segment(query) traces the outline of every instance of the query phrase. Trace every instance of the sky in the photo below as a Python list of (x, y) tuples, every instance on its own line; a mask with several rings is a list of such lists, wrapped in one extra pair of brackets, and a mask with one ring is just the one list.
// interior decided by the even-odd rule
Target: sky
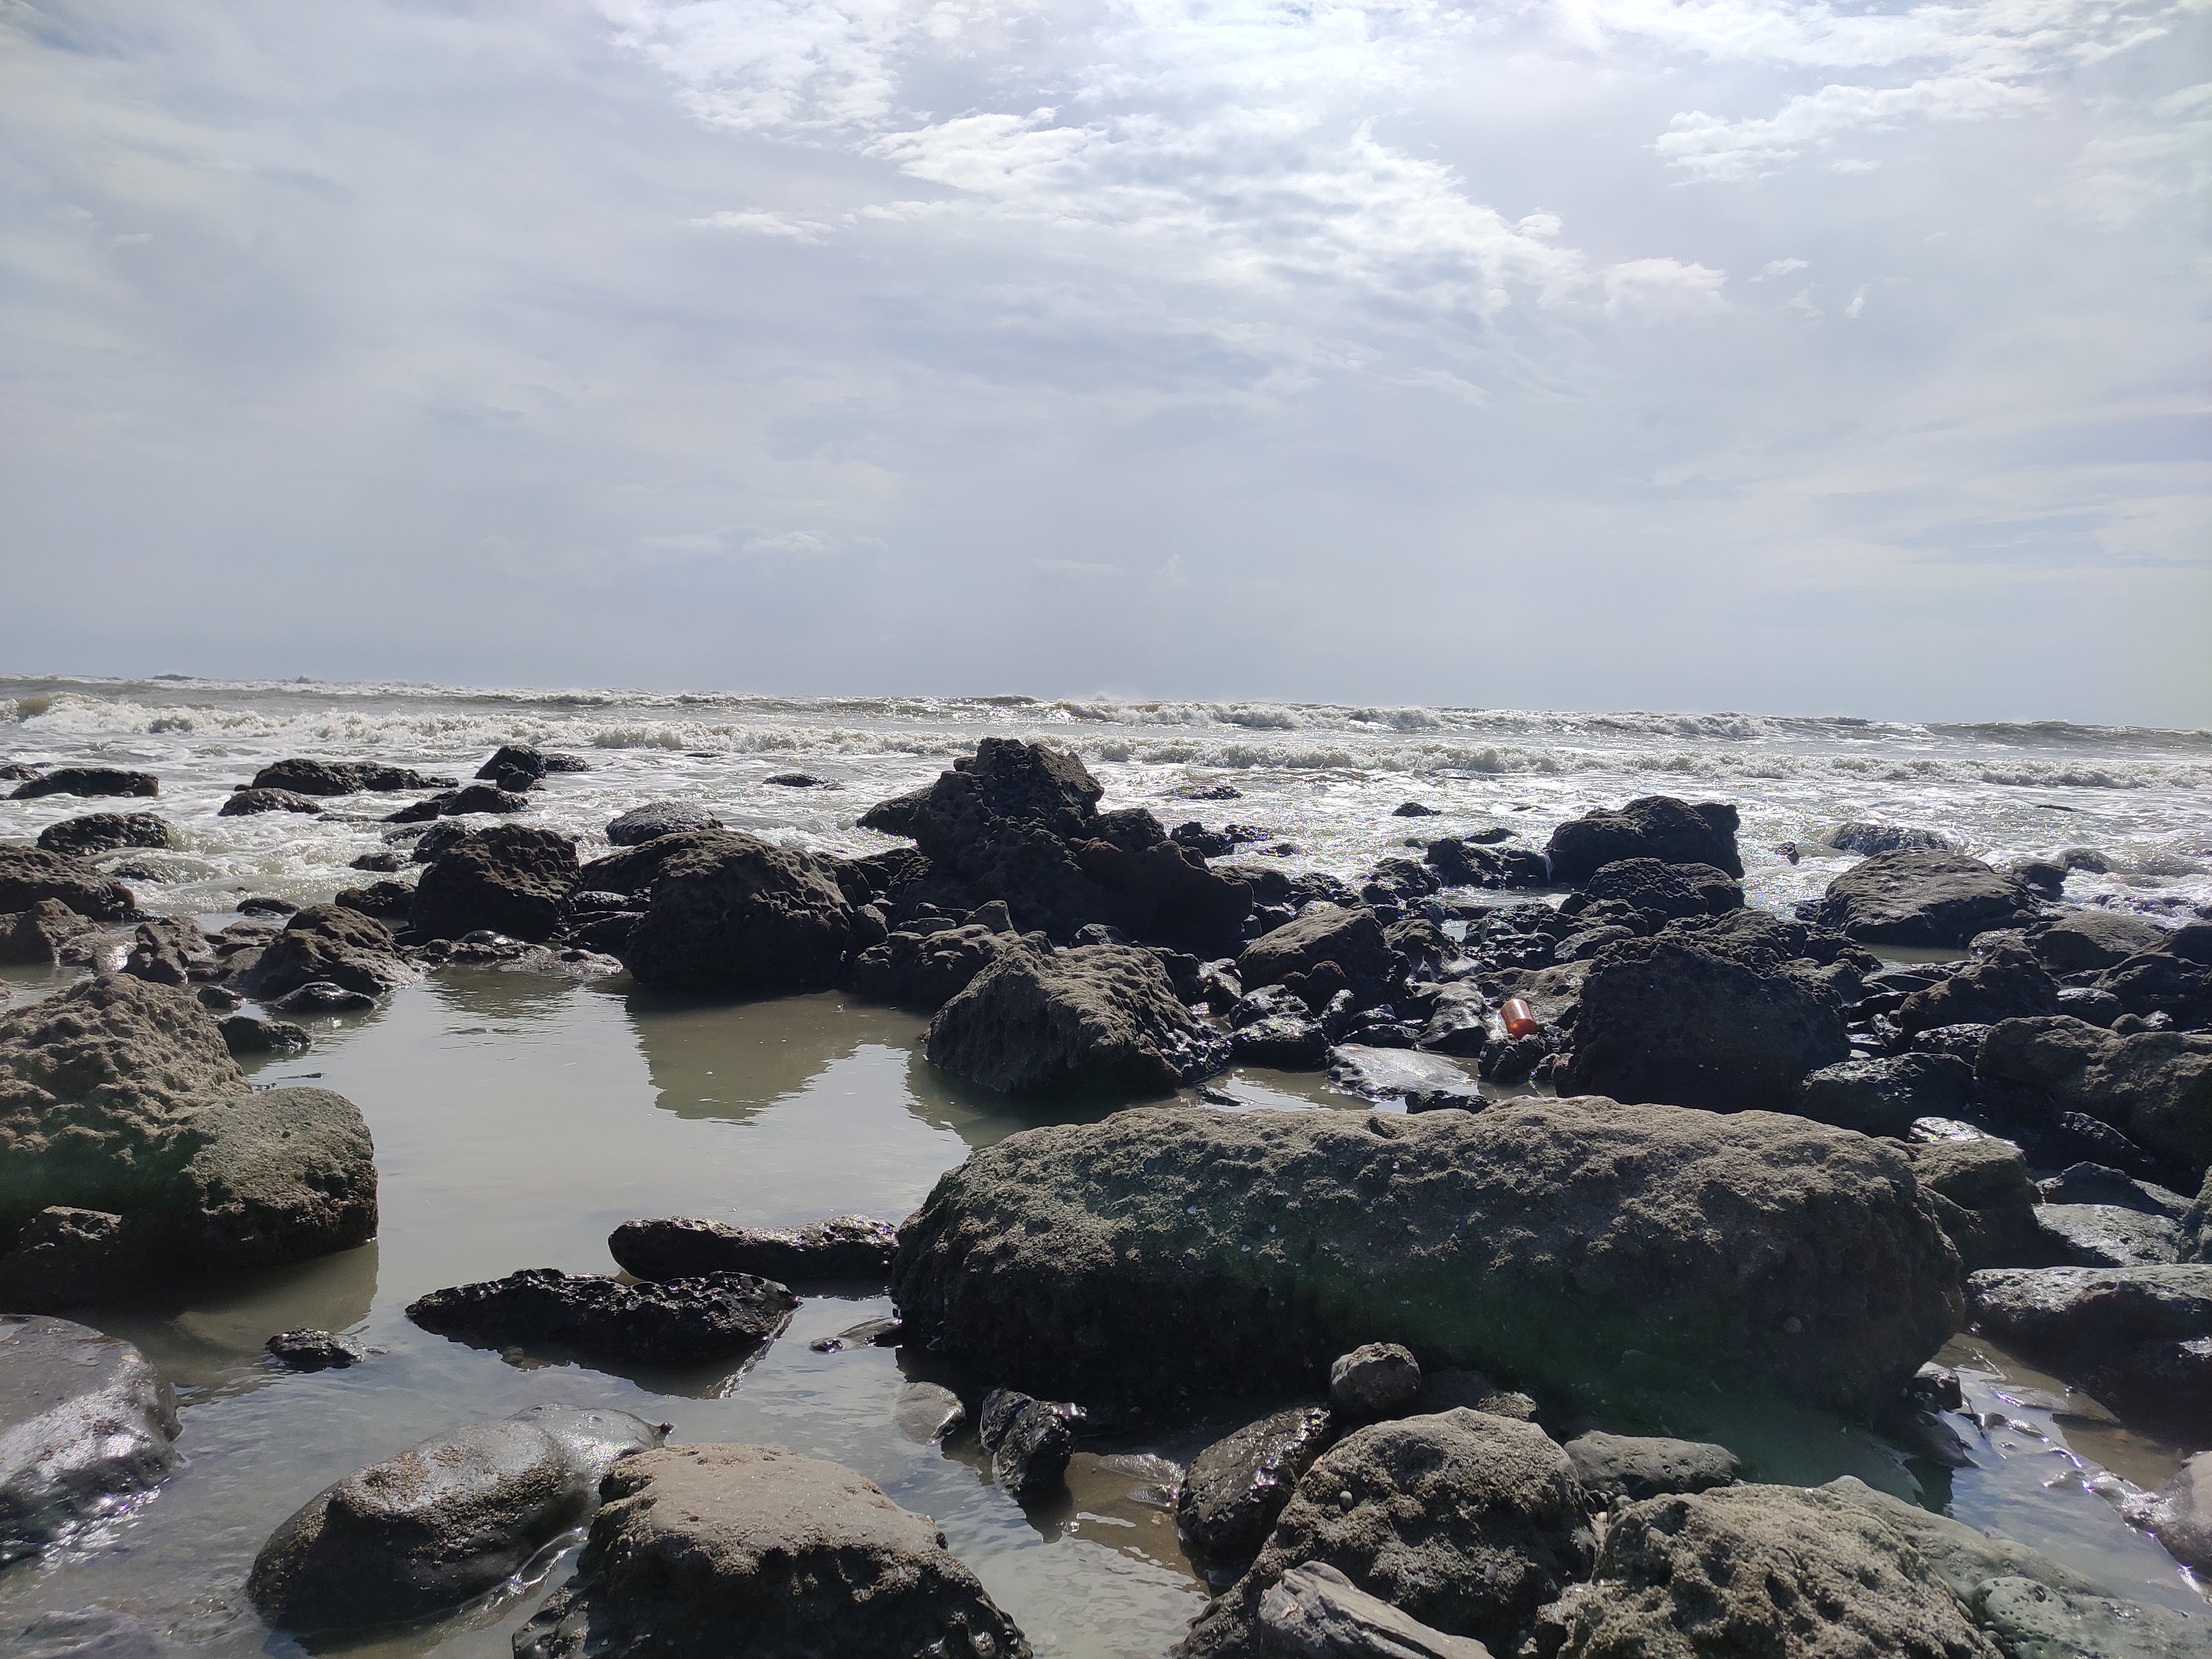
[(394, 3), (390, 0), (0, 1), (0, 671), (834, 692), (1023, 692), (2212, 724), (2212, 0), (629, 0)]

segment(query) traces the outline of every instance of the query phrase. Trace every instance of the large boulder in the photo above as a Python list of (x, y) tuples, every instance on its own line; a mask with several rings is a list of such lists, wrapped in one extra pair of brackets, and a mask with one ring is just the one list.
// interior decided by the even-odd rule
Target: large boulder
[(217, 811), (218, 817), (253, 816), (273, 811), (283, 811), (313, 817), (329, 810), (327, 799), (289, 790), (243, 787), (229, 795)]
[(420, 1618), (451, 1608), (507, 1580), (561, 1534), (586, 1522), (597, 1506), (600, 1481), (621, 1459), (661, 1445), (666, 1430), (619, 1411), (538, 1406), (498, 1420), (453, 1429), (356, 1472), (320, 1492), (275, 1530), (255, 1560), (246, 1589), (253, 1604), (272, 1625), (302, 1632), (361, 1627)]
[(1691, 805), (1674, 798), (1660, 796), (1635, 799), (1616, 811), (1596, 810), (1555, 829), (1545, 849), (1554, 880), (1567, 884), (1583, 884), (1601, 866), (1617, 860), (1649, 858), (1672, 864), (1711, 866), (1730, 877), (1741, 878), (1743, 868), (1735, 840), (1740, 819), (1734, 805), (1719, 804)]
[(362, 912), (334, 904), (307, 906), (293, 913), (242, 978), (253, 994), (264, 1000), (275, 1000), (310, 983), (328, 982), (371, 996), (384, 995), (412, 978), (411, 970), (399, 959), (392, 933), (381, 921)]
[(2112, 968), (2139, 952), (2158, 950), (2171, 938), (2167, 931), (2140, 916), (2120, 911), (2083, 908), (2028, 929), (2028, 947), (2052, 972), (2063, 973)]
[(1370, 997), (1379, 994), (1391, 975), (1395, 962), (1379, 919), (1364, 906), (1343, 907), (1316, 903), (1289, 922), (1248, 944), (1237, 962), (1238, 980), (1248, 993), (1273, 984), (1302, 981), (1325, 963), (1334, 963), (1354, 991)]
[(135, 897), (128, 888), (107, 878), (90, 864), (73, 856), (20, 846), (0, 846), (0, 915), (23, 912), (46, 900), (58, 901), (77, 914), (100, 921), (127, 919), (136, 908)]
[(1872, 1059), (1842, 1060), (1805, 1076), (1793, 1109), (1806, 1117), (1866, 1133), (1905, 1138), (1916, 1121), (1928, 1115), (1955, 1120), (1966, 1108), (1973, 1089), (1973, 1068), (1967, 1061), (1950, 1054), (1911, 1052)]
[(635, 978), (646, 984), (728, 989), (762, 995), (824, 989), (833, 981), (852, 939), (854, 912), (830, 860), (731, 831), (702, 831), (659, 838), (638, 850), (658, 854), (646, 913), (628, 936), (622, 957)]
[(1005, 954), (938, 1012), (926, 1032), (927, 1057), (939, 1069), (998, 1092), (1018, 1095), (1166, 1093), (1219, 1069), (1228, 1062), (1227, 1043), (1179, 1001), (1157, 955), (1128, 946), (1095, 945), (1059, 950), (1034, 940)]
[(1360, 1429), (1322, 1455), (1305, 1474), (1251, 1569), (1202, 1614), (1176, 1653), (1176, 1659), (1261, 1659), (1279, 1651), (1259, 1624), (1262, 1601), (1289, 1571), (1316, 1562), (1334, 1568), (1355, 1586), (1445, 1633), (1473, 1637), (1507, 1653), (1539, 1610), (1588, 1571), (1595, 1548), (1583, 1492), (1566, 1454), (1533, 1424), (1462, 1409)]
[(327, 797), (363, 793), (385, 793), (456, 788), (455, 779), (424, 775), (406, 769), (380, 763), (333, 763), (293, 757), (267, 765), (257, 772), (248, 788), (285, 791), (301, 795)]
[(1567, 1442), (1564, 1448), (1588, 1497), (1595, 1503), (1607, 1507), (1668, 1494), (1698, 1492), (1735, 1483), (1741, 1472), (1740, 1460), (1727, 1447), (1664, 1437), (1633, 1437), (1591, 1430)]
[(863, 951), (854, 963), (854, 988), (869, 1000), (933, 1013), (1009, 951), (1020, 948), (1020, 936), (972, 923), (927, 933), (901, 930)]
[(609, 822), (605, 831), (610, 842), (617, 847), (637, 846), (665, 836), (721, 829), (725, 827), (708, 809), (690, 802), (653, 802), (627, 810)]
[(562, 904), (576, 886), (580, 867), (570, 837), (530, 825), (497, 824), (461, 837), (428, 865), (415, 890), (411, 916), (416, 933), (429, 939), (458, 939), (472, 931), (489, 929), (536, 943), (550, 939), (559, 923)]
[(34, 777), (17, 787), (10, 799), (28, 799), (64, 793), (86, 797), (152, 797), (159, 794), (158, 779), (152, 774), (127, 769), (94, 767), (62, 767)]
[(2175, 1426), (2185, 1433), (2200, 1436), (2212, 1402), (2212, 1263), (2106, 1267), (2063, 1266), (2035, 1269), (1990, 1269), (1974, 1272), (1968, 1279), (1969, 1311), (1976, 1329), (2081, 1388), (2121, 1414)]
[(1912, 1144), (1908, 1147), (1916, 1172), (1969, 1272), (1987, 1267), (2054, 1265), (2052, 1249), (2037, 1222), (2042, 1198), (2030, 1177), (2021, 1149), (2010, 1141), (1984, 1135)]
[[(937, 1344), (981, 1371), (1038, 1391), (1154, 1390), (1177, 1383), (1312, 1388), (1333, 1357), (1368, 1340), (1399, 1341), (1436, 1365), (1468, 1365), (1565, 1394), (1618, 1369), (1627, 1349), (1686, 1374), (1855, 1408), (1885, 1399), (1955, 1329), (1962, 1310), (1958, 1261), (1900, 1148), (1793, 1117), (1757, 1112), (1730, 1115), (1568, 1098), (1400, 1117), (1161, 1107), (1024, 1132), (969, 1155), (902, 1227), (892, 1287), (911, 1341)], [(1204, 1341), (1163, 1340), (1170, 1332), (1204, 1332)]]
[(706, 1445), (667, 1449), (623, 1460), (609, 1471), (574, 1580), (554, 1594), (514, 1638), (516, 1659), (587, 1659), (587, 1656), (650, 1653), (657, 1659), (722, 1659), (739, 1632), (749, 1659), (812, 1659), (823, 1655), (879, 1655), (899, 1659), (1027, 1659), (1030, 1650), (1020, 1632), (991, 1601), (972, 1573), (946, 1551), (934, 1522), (896, 1506), (877, 1486), (846, 1468), (774, 1447)]
[(1566, 1088), (1631, 1101), (1660, 1102), (1720, 1110), (1759, 1108), (1790, 1110), (1807, 1075), (1849, 1056), (1844, 1008), (1833, 992), (1808, 975), (1779, 968), (1767, 970), (1707, 951), (1692, 941), (1655, 938), (1620, 940), (1598, 954), (1583, 982)]
[(133, 1346), (69, 1321), (17, 1313), (0, 1314), (0, 1565), (35, 1552), (159, 1482), (179, 1460), (173, 1443), (179, 1427), (171, 1389)]
[(1655, 928), (1673, 919), (1718, 915), (1744, 907), (1744, 896), (1739, 881), (1720, 869), (1706, 865), (1671, 863), (1654, 858), (1632, 858), (1601, 866), (1583, 884), (1584, 897), (1592, 902), (1609, 901), (1626, 904), (1641, 914), (1647, 926)]
[(172, 848), (183, 844), (175, 829), (156, 814), (141, 813), (95, 813), (46, 825), (37, 838), (37, 846), (44, 850), (76, 857), (125, 848)]
[(1977, 1075), (1990, 1082), (2014, 1085), (2045, 1096), (2062, 1109), (2081, 1112), (2116, 1127), (2142, 1146), (2195, 1174), (2212, 1166), (2212, 1034), (2146, 1031), (2121, 1036), (2064, 1015), (2005, 1020), (1990, 1028), (1976, 1060)]
[(52, 966), (64, 959), (65, 953), (85, 948), (101, 932), (97, 924), (57, 898), (43, 898), (18, 912), (0, 914), (0, 963)]
[(1944, 852), (1900, 850), (1875, 854), (1835, 878), (1829, 884), (1816, 912), (1818, 924), (1861, 942), (1942, 948), (1962, 947), (1978, 933), (2021, 925), (2035, 919), (2035, 897), (2024, 884), (1969, 855)]
[(1894, 1014), (1898, 1027), (1907, 1035), (1955, 1024), (1991, 1024), (2010, 1018), (2057, 1014), (2059, 987), (2033, 955), (2021, 948), (2001, 948), (1931, 987), (1909, 994)]

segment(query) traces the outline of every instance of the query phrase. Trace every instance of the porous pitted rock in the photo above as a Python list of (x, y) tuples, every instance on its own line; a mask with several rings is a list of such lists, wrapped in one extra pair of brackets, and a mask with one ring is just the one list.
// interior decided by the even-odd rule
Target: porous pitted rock
[(623, 945), (623, 961), (641, 983), (676, 987), (718, 988), (762, 995), (827, 988), (851, 942), (854, 913), (830, 860), (730, 831), (702, 831), (659, 838), (646, 848), (660, 856), (644, 915)]
[(1900, 1030), (1909, 1035), (1944, 1026), (1965, 1024), (1992, 1024), (2006, 1019), (2057, 1013), (2059, 987), (2036, 958), (2021, 948), (2001, 948), (1932, 987), (1908, 994), (1893, 1016)]
[(1591, 1431), (1567, 1442), (1564, 1448), (1583, 1488), (1594, 1502), (1607, 1507), (1668, 1494), (1699, 1492), (1735, 1483), (1741, 1470), (1740, 1462), (1734, 1452), (1717, 1444), (1659, 1437), (1630, 1437)]
[(1690, 805), (1674, 798), (1661, 796), (1635, 799), (1617, 811), (1596, 810), (1555, 829), (1545, 848), (1555, 882), (1582, 884), (1603, 866), (1622, 860), (1649, 858), (1672, 864), (1710, 866), (1739, 879), (1744, 872), (1735, 841), (1740, 819), (1734, 805), (1719, 804)]
[(1291, 921), (1247, 945), (1237, 961), (1237, 978), (1247, 992), (1307, 976), (1323, 963), (1334, 962), (1357, 994), (1367, 998), (1379, 994), (1390, 978), (1395, 963), (1379, 919), (1366, 907), (1316, 904)]
[(1875, 1514), (1826, 1491), (1750, 1484), (1655, 1498), (1627, 1505), (1612, 1520), (1590, 1584), (1559, 1609), (1565, 1632), (1561, 1659), (1626, 1659), (1631, 1654), (1726, 1659), (1754, 1655), (1789, 1656), (1789, 1659), (1999, 1659), (1999, 1651), (1909, 1542)]
[(336, 763), (293, 757), (262, 768), (252, 780), (249, 788), (281, 790), (307, 796), (328, 797), (362, 793), (387, 793), (454, 788), (457, 780), (421, 775), (411, 770), (380, 763)]
[(1968, 1278), (1968, 1307), (1974, 1328), (2080, 1387), (2124, 1416), (2200, 1433), (2212, 1401), (2212, 1263), (2106, 1267), (2062, 1267), (1978, 1271)]
[(2054, 1265), (2051, 1249), (2035, 1220), (2040, 1200), (2020, 1147), (2009, 1141), (1985, 1135), (1970, 1139), (1910, 1144), (1908, 1150), (1921, 1183), (1930, 1196), (1968, 1272), (1987, 1267)]
[(122, 848), (169, 848), (182, 845), (175, 829), (156, 814), (139, 813), (96, 813), (52, 823), (40, 831), (36, 845), (43, 850), (76, 857)]
[(1992, 1027), (1982, 1043), (1976, 1064), (1978, 1075), (1987, 1080), (2021, 1086), (2047, 1097), (2062, 1109), (2078, 1111), (2118, 1128), (2139, 1145), (2195, 1174), (2212, 1164), (2212, 1034), (2157, 1031), (2117, 1035), (2064, 1015), (2003, 1021)]
[(1193, 1553), (1206, 1562), (1241, 1566), (1256, 1554), (1299, 1480), (1336, 1433), (1329, 1411), (1318, 1405), (1294, 1406), (1251, 1423), (1206, 1447), (1189, 1465), (1176, 1498), (1176, 1514), (1180, 1534)]
[(136, 929), (133, 945), (122, 966), (122, 971), (135, 977), (172, 987), (184, 987), (191, 981), (193, 968), (212, 962), (212, 945), (192, 916), (150, 917)]
[(678, 1365), (708, 1362), (751, 1350), (781, 1331), (798, 1300), (784, 1285), (743, 1273), (712, 1273), (634, 1286), (608, 1276), (570, 1276), (556, 1269), (525, 1269), (507, 1277), (430, 1292), (408, 1306), (407, 1316), (427, 1330), (479, 1346), (550, 1345), (592, 1357), (639, 1364)]
[(1933, 947), (1962, 947), (1978, 933), (2022, 925), (2036, 917), (2035, 899), (2027, 888), (1977, 858), (1946, 852), (1900, 850), (1875, 854), (1835, 878), (1829, 884), (1816, 912), (1818, 924), (1861, 942)]
[(998, 1092), (1018, 1095), (1166, 1093), (1220, 1069), (1228, 1062), (1227, 1042), (1180, 1002), (1157, 956), (1142, 949), (1109, 945), (1055, 949), (1040, 941), (1026, 940), (984, 971), (937, 1012), (925, 1035), (927, 1057), (939, 1069)]
[(0, 846), (0, 915), (23, 912), (46, 900), (58, 901), (75, 913), (98, 921), (119, 921), (130, 917), (137, 902), (130, 889), (106, 876), (88, 863), (74, 857), (21, 846)]
[(489, 929), (531, 942), (544, 942), (559, 923), (562, 904), (577, 885), (580, 867), (570, 837), (530, 825), (498, 824), (478, 830), (455, 842), (428, 866), (415, 890), (411, 918), (416, 933), (427, 939), (458, 939), (472, 931)]
[(1405, 1415), (1414, 1409), (1422, 1390), (1421, 1368), (1410, 1351), (1396, 1343), (1370, 1343), (1341, 1355), (1330, 1365), (1329, 1397), (1332, 1411), (1348, 1423), (1363, 1423)]
[(0, 1565), (35, 1552), (159, 1482), (179, 1460), (172, 1442), (179, 1429), (171, 1389), (135, 1346), (70, 1321), (20, 1313), (0, 1314)]
[(1739, 881), (1723, 871), (1707, 865), (1669, 863), (1655, 858), (1632, 858), (1601, 866), (1583, 885), (1588, 900), (1624, 902), (1642, 915), (1647, 926), (1656, 927), (1677, 918), (1718, 915), (1744, 907), (1744, 896)]
[(2038, 1659), (2201, 1659), (2212, 1650), (2202, 1615), (2192, 1619), (2160, 1607), (2124, 1601), (2100, 1591), (2061, 1591), (2027, 1577), (1992, 1578), (1977, 1588), (1971, 1604), (2004, 1654)]
[(2055, 972), (2065, 973), (2114, 967), (2136, 953), (2162, 948), (2171, 936), (2167, 931), (2139, 916), (2112, 910), (2083, 908), (2028, 928), (2027, 943), (2036, 957)]
[(1863, 821), (1848, 821), (1832, 827), (1818, 837), (1820, 843), (1838, 851), (1865, 856), (1902, 850), (1948, 852), (1954, 844), (1940, 832)]
[(654, 802), (629, 809), (611, 821), (605, 830), (609, 842), (617, 847), (638, 846), (664, 836), (723, 829), (723, 823), (703, 806), (684, 802)]
[(902, 930), (891, 932), (884, 940), (865, 950), (854, 963), (854, 985), (859, 993), (870, 1000), (933, 1013), (1009, 950), (1018, 947), (1019, 935), (970, 924), (926, 933)]
[(250, 1600), (273, 1626), (301, 1632), (354, 1628), (419, 1618), (455, 1607), (514, 1576), (552, 1540), (589, 1518), (597, 1504), (600, 1481), (622, 1459), (660, 1446), (666, 1430), (619, 1411), (538, 1405), (501, 1419), (453, 1429), (349, 1475), (316, 1495), (276, 1529), (256, 1558), (247, 1587)]
[(623, 1460), (608, 1474), (575, 1574), (515, 1635), (516, 1659), (592, 1659), (595, 1655), (653, 1655), (655, 1659), (722, 1659), (740, 1631), (748, 1659), (812, 1659), (829, 1655), (880, 1656), (895, 1659), (1029, 1659), (1030, 1647), (965, 1566), (947, 1553), (934, 1522), (897, 1507), (875, 1486), (847, 1468), (772, 1447), (706, 1445), (665, 1449)]
[(626, 1221), (613, 1231), (608, 1241), (611, 1255), (624, 1271), (643, 1280), (665, 1280), (713, 1273), (739, 1273), (785, 1282), (887, 1279), (896, 1246), (896, 1231), (893, 1223), (855, 1216), (836, 1216), (799, 1227), (741, 1229), (716, 1222), (678, 1218)]
[(0, 963), (46, 966), (58, 963), (72, 945), (81, 948), (88, 935), (99, 933), (98, 924), (55, 898), (44, 898), (21, 911), (0, 915)]
[(313, 983), (330, 983), (372, 997), (385, 995), (414, 976), (398, 957), (393, 934), (382, 922), (362, 912), (337, 905), (310, 905), (293, 913), (242, 979), (253, 995), (271, 1000)]
[(323, 1089), (294, 1087), (257, 1092), (204, 1108), (192, 1125), (203, 1143), (185, 1167), (179, 1191), (137, 1221), (179, 1253), (181, 1261), (198, 1270), (245, 1269), (305, 1260), (352, 1248), (374, 1237), (378, 1222), (377, 1180), (371, 1136), (358, 1109), (343, 1097)]
[(158, 780), (154, 775), (133, 770), (93, 767), (62, 767), (27, 780), (13, 791), (11, 799), (30, 799), (61, 793), (88, 797), (153, 797), (159, 793)]
[(1972, 1066), (1954, 1055), (1915, 1053), (1849, 1060), (1824, 1066), (1804, 1078), (1793, 1109), (1817, 1121), (1870, 1134), (1903, 1138), (1921, 1117), (1957, 1118), (1967, 1104), (1975, 1081)]
[[(1885, 1400), (1957, 1327), (1962, 1310), (1958, 1261), (1901, 1148), (1788, 1115), (1713, 1114), (1567, 1098), (1405, 1117), (1159, 1107), (1023, 1132), (969, 1155), (902, 1227), (891, 1284), (911, 1341), (935, 1343), (981, 1371), (1041, 1392), (1155, 1389), (1176, 1382), (1313, 1387), (1334, 1356), (1367, 1340), (1399, 1340), (1444, 1365), (1470, 1365), (1568, 1391), (1613, 1368), (1630, 1348), (1700, 1376), (1853, 1408)], [(1162, 1330), (1204, 1331), (1204, 1342), (1162, 1343)]]
[(251, 816), (276, 811), (306, 815), (318, 815), (329, 809), (327, 799), (283, 789), (245, 787), (234, 791), (218, 810), (217, 816)]
[(1538, 1610), (1588, 1571), (1595, 1548), (1582, 1492), (1565, 1452), (1533, 1424), (1462, 1410), (1376, 1425), (1354, 1432), (1321, 1456), (1304, 1474), (1250, 1570), (1202, 1614), (1175, 1653), (1178, 1659), (1256, 1659), (1274, 1650), (1257, 1625), (1262, 1600), (1293, 1568), (1316, 1562), (1337, 1569), (1355, 1586), (1445, 1633), (1473, 1637), (1507, 1653)]
[(1665, 937), (1621, 940), (1601, 951), (1583, 979), (1571, 1061), (1563, 1087), (1629, 1101), (1657, 1102), (1720, 1110), (1756, 1108), (1790, 1110), (1808, 1073), (1846, 1059), (1850, 1052), (1844, 1010), (1834, 992), (1808, 976), (1778, 967), (1767, 970), (1705, 951), (1692, 941)]

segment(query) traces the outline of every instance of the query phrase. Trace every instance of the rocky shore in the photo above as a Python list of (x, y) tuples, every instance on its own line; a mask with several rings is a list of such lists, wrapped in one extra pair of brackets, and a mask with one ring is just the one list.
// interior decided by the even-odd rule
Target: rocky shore
[[(1913, 1455), (1967, 1443), (1955, 1379), (1928, 1363), (1955, 1333), (1975, 1330), (2045, 1367), (2112, 1415), (2199, 1453), (2172, 1486), (2114, 1500), (2182, 1569), (2212, 1572), (2212, 923), (2067, 905), (2062, 866), (1997, 868), (1890, 825), (1799, 915), (1747, 908), (1734, 806), (1649, 796), (1562, 824), (1540, 854), (1461, 825), (1357, 873), (1287, 875), (1227, 829), (1113, 808), (1079, 759), (1042, 745), (989, 738), (929, 786), (861, 812), (883, 849), (845, 859), (772, 843), (672, 802), (624, 811), (597, 859), (526, 817), (574, 761), (511, 746), (471, 781), (305, 757), (260, 769), (222, 810), (234, 817), (374, 799), (391, 838), (361, 886), (205, 929), (197, 917), (151, 915), (94, 858), (174, 834), (154, 811), (92, 812), (0, 850), (0, 955), (88, 973), (0, 1021), (0, 1542), (35, 1557), (166, 1478), (179, 1429), (167, 1388), (137, 1350), (99, 1333), (106, 1308), (357, 1247), (378, 1231), (376, 1154), (360, 1110), (327, 1090), (252, 1087), (239, 1060), (311, 1043), (310, 1016), (374, 1008), (418, 978), (467, 965), (744, 999), (833, 989), (927, 1017), (926, 1064), (963, 1084), (1073, 1114), (975, 1150), (910, 1216), (754, 1231), (687, 1217), (637, 1217), (608, 1241), (614, 1276), (535, 1267), (425, 1294), (407, 1312), (426, 1334), (611, 1370), (740, 1360), (775, 1342), (817, 1284), (887, 1285), (896, 1317), (836, 1340), (933, 1355), (980, 1386), (912, 1405), (932, 1441), (971, 1422), (996, 1484), (1028, 1505), (1054, 1502), (1073, 1454), (1133, 1423), (1198, 1422), (1227, 1396), (1279, 1402), (1198, 1453), (1167, 1486), (1183, 1546), (1218, 1591), (1179, 1656), (2159, 1655), (2212, 1652), (2212, 1621), (2136, 1603), (2049, 1558), (1859, 1487), (1759, 1483), (1723, 1448), (1649, 1433), (1674, 1397), (1741, 1395), (1869, 1425)], [(250, 1601), (280, 1631), (343, 1632), (445, 1614), (509, 1578), (573, 1528), (589, 1528), (575, 1574), (515, 1635), (517, 1655), (720, 1654), (736, 1620), (762, 1654), (1026, 1655), (1030, 1644), (933, 1528), (851, 1469), (755, 1444), (669, 1444), (661, 1425), (545, 1408), (450, 1429), (319, 1492), (267, 1541)], [(1221, 1079), (1248, 1066), (1307, 1073), (1342, 1109), (1249, 1110)], [(160, 798), (152, 776), (77, 768), (28, 778), (33, 793)], [(352, 1363), (340, 1338), (283, 1333), (313, 1364)]]

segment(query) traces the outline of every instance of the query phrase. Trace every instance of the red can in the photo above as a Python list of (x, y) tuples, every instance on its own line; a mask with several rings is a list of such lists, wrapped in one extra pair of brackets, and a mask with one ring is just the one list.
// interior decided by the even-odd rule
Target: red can
[(1509, 1036), (1517, 1038), (1534, 1035), (1540, 1030), (1540, 1025), (1529, 1004), (1524, 999), (1512, 998), (1504, 1001), (1500, 1007), (1500, 1015)]

